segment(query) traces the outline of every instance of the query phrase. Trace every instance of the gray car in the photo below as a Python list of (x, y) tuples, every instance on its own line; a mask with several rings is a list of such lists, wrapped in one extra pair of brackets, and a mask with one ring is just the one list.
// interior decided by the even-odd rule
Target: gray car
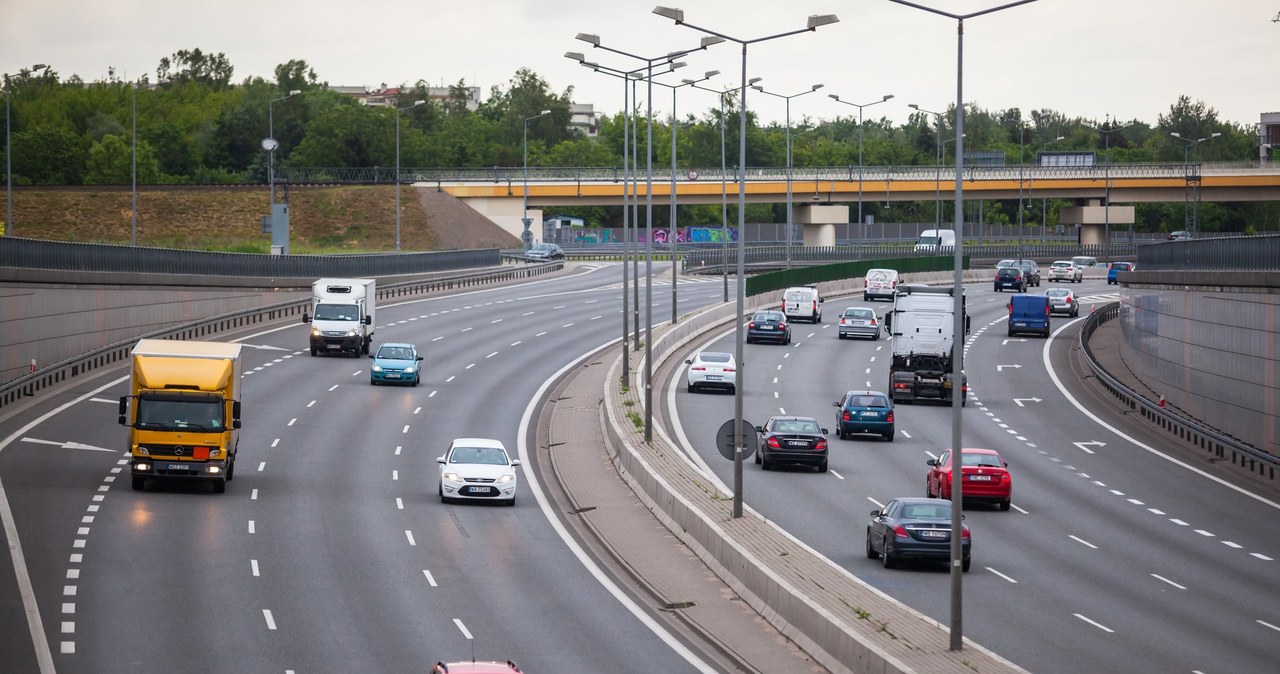
[(838, 338), (843, 339), (849, 337), (864, 337), (874, 340), (878, 340), (880, 333), (880, 325), (873, 309), (860, 307), (849, 307), (844, 310), (839, 317)]

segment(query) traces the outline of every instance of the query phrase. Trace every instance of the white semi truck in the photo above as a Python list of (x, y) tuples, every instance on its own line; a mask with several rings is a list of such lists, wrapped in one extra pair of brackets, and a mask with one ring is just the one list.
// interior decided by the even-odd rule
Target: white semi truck
[[(894, 298), (894, 306), (884, 317), (885, 330), (892, 336), (892, 361), (890, 367), (890, 394), (895, 402), (908, 402), (919, 400), (953, 401), (953, 358), (961, 357), (954, 344), (954, 288), (917, 285), (900, 285)], [(967, 399), (967, 377), (961, 372), (962, 407)], [(964, 315), (964, 334), (970, 327), (966, 311)]]
[(369, 353), (373, 337), (376, 299), (376, 280), (370, 279), (320, 278), (313, 283), (313, 297), (310, 311), (303, 314), (302, 322), (311, 325), (309, 341), (310, 355), (315, 356), (320, 353), (349, 353), (354, 357)]

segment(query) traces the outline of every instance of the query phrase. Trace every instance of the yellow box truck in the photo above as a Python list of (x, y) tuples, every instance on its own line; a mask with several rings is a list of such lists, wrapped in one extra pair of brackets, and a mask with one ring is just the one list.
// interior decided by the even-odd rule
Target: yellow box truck
[(241, 418), (240, 388), (242, 379), (241, 345), (229, 343), (143, 339), (132, 350), (131, 394), (119, 399), (119, 423), (128, 427), (133, 490), (143, 490), (149, 478), (208, 481), (215, 493), (224, 493), (226, 482), (233, 478)]

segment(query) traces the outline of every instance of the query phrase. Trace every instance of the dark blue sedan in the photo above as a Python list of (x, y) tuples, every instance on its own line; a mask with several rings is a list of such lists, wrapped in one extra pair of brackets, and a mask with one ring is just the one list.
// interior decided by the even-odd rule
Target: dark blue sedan
[[(895, 568), (900, 560), (922, 560), (951, 561), (952, 501), (932, 498), (906, 497), (891, 500), (881, 509), (871, 511), (871, 521), (867, 524), (866, 554), (869, 559), (882, 559), (884, 568)], [(970, 570), (972, 541), (969, 528), (962, 523), (961, 541), (962, 571), (966, 572)]]
[(791, 329), (783, 312), (779, 311), (759, 311), (754, 314), (749, 322), (746, 337), (746, 343), (772, 342), (785, 345), (791, 343)]

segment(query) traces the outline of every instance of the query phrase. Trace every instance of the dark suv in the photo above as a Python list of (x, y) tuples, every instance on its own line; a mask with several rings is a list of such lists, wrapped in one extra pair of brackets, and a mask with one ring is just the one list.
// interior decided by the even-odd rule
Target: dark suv
[(1015, 266), (1022, 270), (1024, 279), (1027, 285), (1037, 287), (1041, 286), (1041, 275), (1038, 265), (1034, 260), (1023, 260), (1016, 261)]
[(998, 292), (1006, 288), (1015, 290), (1018, 292), (1025, 292), (1027, 285), (1023, 271), (1020, 267), (1012, 266), (998, 269), (994, 281), (994, 290)]

